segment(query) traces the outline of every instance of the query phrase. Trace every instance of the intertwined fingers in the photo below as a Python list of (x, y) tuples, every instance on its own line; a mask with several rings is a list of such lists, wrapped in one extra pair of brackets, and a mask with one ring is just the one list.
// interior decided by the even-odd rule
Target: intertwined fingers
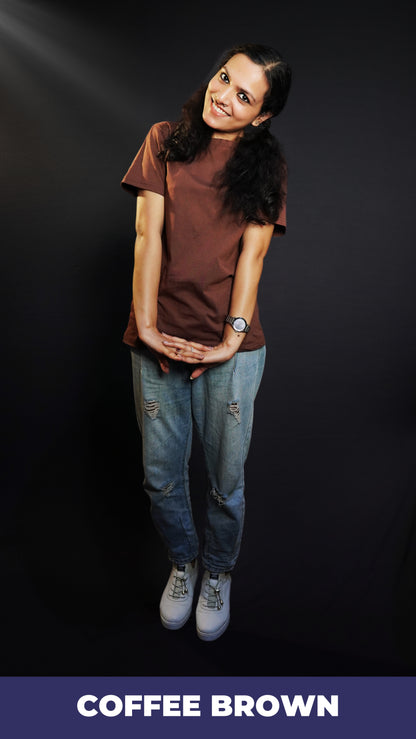
[(163, 342), (164, 345), (174, 350), (174, 358), (192, 363), (196, 363), (204, 358), (206, 352), (211, 350), (211, 348), (198, 342), (186, 340), (180, 337), (163, 334), (166, 338)]

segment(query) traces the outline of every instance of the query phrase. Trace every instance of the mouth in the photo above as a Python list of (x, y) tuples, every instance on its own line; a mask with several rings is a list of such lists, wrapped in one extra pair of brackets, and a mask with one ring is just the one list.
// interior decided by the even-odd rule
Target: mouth
[(216, 115), (223, 116), (230, 116), (230, 114), (226, 111), (212, 98), (211, 99), (211, 106)]

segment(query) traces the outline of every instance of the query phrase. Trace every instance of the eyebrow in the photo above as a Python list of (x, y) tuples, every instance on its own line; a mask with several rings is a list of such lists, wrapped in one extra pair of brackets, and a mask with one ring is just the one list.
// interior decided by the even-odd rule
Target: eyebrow
[[(246, 90), (240, 87), (239, 90), (239, 91), (244, 93), (245, 94), (250, 98), (251, 98), (254, 103), (256, 103), (256, 100), (253, 94)], [(223, 68), (226, 72), (227, 76), (230, 77), (230, 74), (225, 64), (223, 67)]]

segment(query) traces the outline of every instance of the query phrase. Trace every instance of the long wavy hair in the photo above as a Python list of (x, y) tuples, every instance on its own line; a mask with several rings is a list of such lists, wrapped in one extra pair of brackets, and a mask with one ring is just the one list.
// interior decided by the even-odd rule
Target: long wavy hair
[[(270, 132), (270, 117), (258, 126), (248, 125), (238, 140), (233, 154), (218, 176), (217, 183), (223, 193), (224, 208), (248, 221), (261, 224), (276, 222), (284, 203), (287, 166), (279, 142)], [(183, 106), (181, 118), (165, 141), (158, 155), (163, 161), (176, 161), (191, 162), (207, 149), (214, 130), (204, 122), (202, 115), (207, 84), (203, 84)], [(291, 69), (278, 52), (271, 47), (251, 43), (236, 46), (226, 52), (217, 66), (218, 71), (236, 54), (244, 54), (255, 63), (262, 66), (269, 85), (260, 113), (270, 113), (276, 117), (285, 105), (291, 85)]]

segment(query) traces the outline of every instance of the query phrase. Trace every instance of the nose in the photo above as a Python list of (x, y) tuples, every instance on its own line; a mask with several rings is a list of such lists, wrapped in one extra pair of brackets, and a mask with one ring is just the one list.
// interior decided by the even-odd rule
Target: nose
[(229, 104), (230, 98), (230, 90), (228, 89), (221, 89), (216, 92), (215, 96), (219, 104), (226, 106), (230, 105)]

